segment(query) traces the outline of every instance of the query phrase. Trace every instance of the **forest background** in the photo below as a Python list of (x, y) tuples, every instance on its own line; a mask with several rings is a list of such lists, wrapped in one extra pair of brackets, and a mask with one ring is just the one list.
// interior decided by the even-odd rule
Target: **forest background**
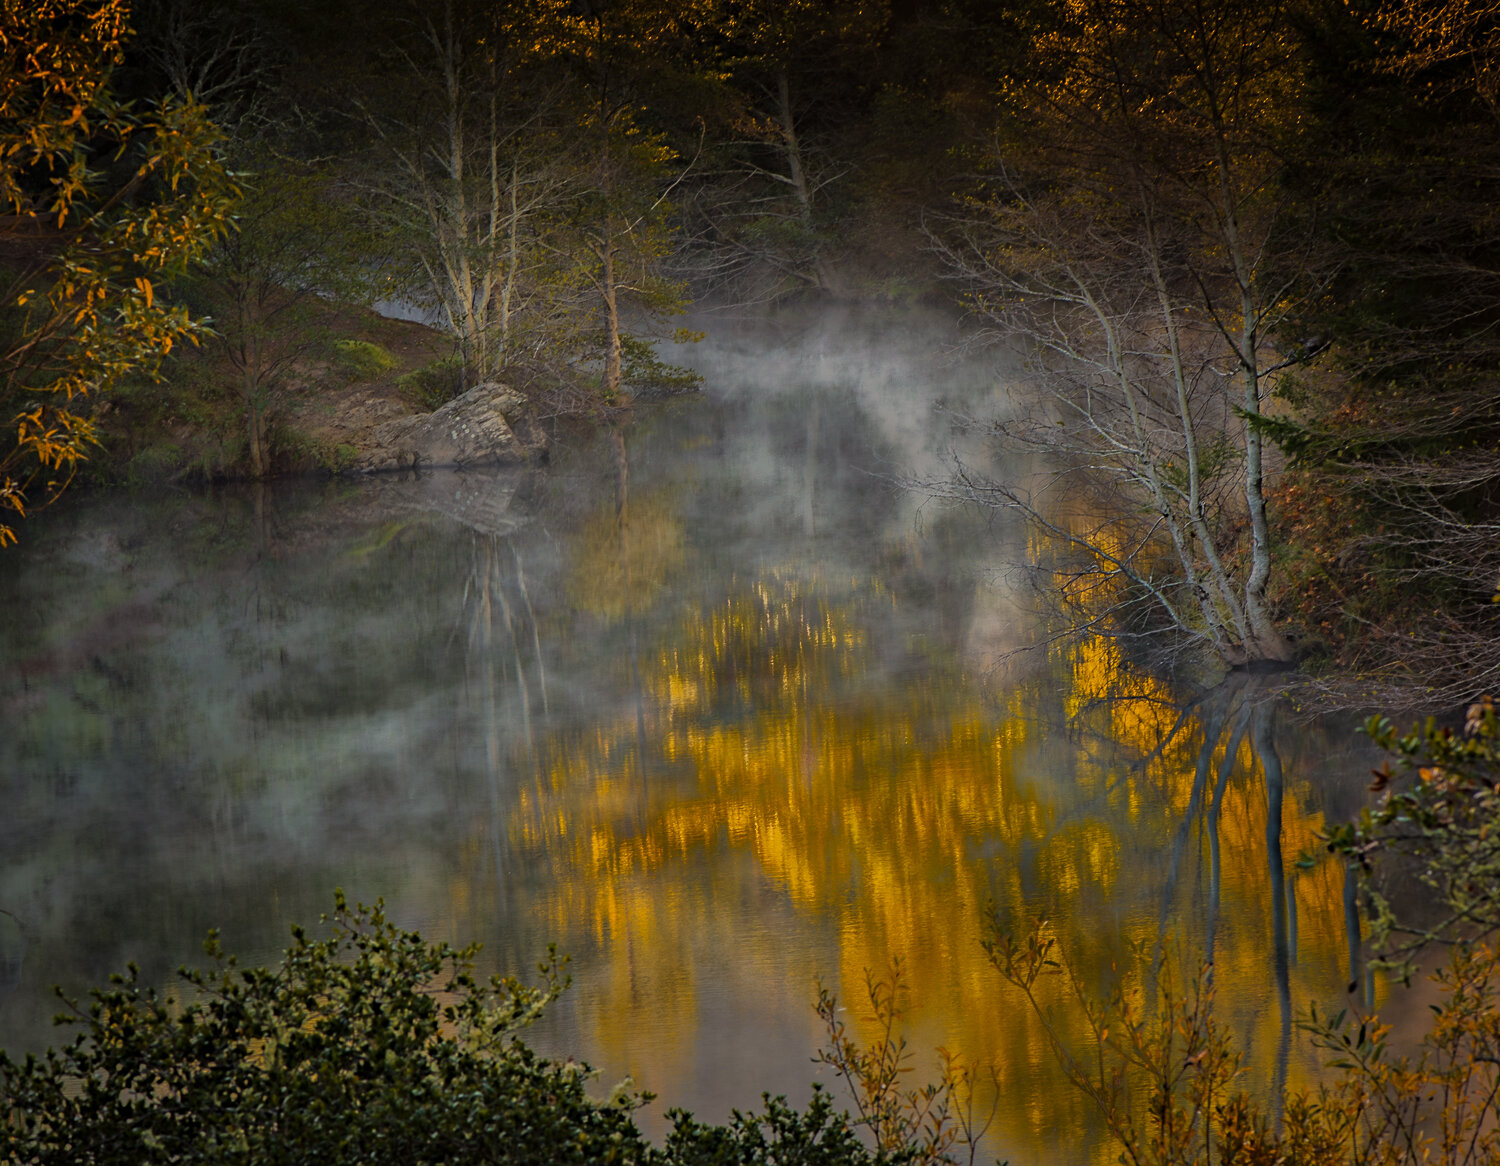
[[(768, 312), (811, 300), (936, 301), (966, 312), (975, 341), (1013, 350), (1032, 408), (993, 436), (1041, 450), (1053, 468), (1046, 506), (1032, 487), (977, 480), (961, 466), (933, 492), (1022, 511), (1054, 535), (1047, 575), (1075, 616), (1137, 643), (1192, 648), (1235, 668), (1314, 661), (1452, 706), (1487, 688), (1500, 668), (1493, 600), (1500, 574), (1495, 235), (1490, 191), (1497, 163), (1495, 18), (1481, 6), (1284, 0), (1018, 2), (735, 0), (407, 4), (53, 0), (5, 7), (3, 311), (4, 502), (17, 516), (55, 496), (82, 466), (97, 481), (248, 477), (344, 466), (351, 452), (312, 441), (298, 422), (329, 384), (388, 379), (413, 409), (431, 409), (477, 384), (502, 381), (523, 393), (533, 419), (618, 416), (635, 399), (692, 386), (653, 351), (686, 306)], [(369, 309), (375, 305), (437, 322), (419, 345)]]

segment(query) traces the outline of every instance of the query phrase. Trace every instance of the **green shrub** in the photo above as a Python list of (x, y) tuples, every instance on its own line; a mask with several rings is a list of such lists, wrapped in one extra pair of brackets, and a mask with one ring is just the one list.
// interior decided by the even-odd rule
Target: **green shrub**
[(463, 361), (460, 355), (454, 354), (433, 361), (398, 378), (396, 384), (399, 394), (413, 407), (426, 411), (434, 411), (459, 395), (463, 388)]
[(331, 451), (325, 451), (323, 462), (324, 467), (336, 472), (342, 472), (355, 462), (359, 456), (359, 449), (347, 443), (337, 443)]
[[(825, 1166), (870, 1166), (875, 1161), (842, 1115), (833, 1112), (831, 1100), (817, 1084), (807, 1111), (799, 1113), (781, 1099), (763, 1095), (764, 1115), (733, 1112), (726, 1126), (702, 1125), (682, 1111), (669, 1111), (674, 1127), (661, 1154), (662, 1166)], [(892, 1163), (904, 1160), (901, 1154), (885, 1160)]]
[(1368, 719), (1363, 731), (1390, 756), (1375, 773), (1371, 789), (1384, 795), (1354, 821), (1329, 830), (1329, 847), (1356, 864), (1362, 873), (1375, 943), (1386, 964), (1410, 976), (1414, 958), (1438, 948), (1500, 935), (1500, 716), (1493, 698), (1485, 695), (1469, 707), (1461, 733), (1430, 719), (1402, 735), (1389, 719), (1378, 716)]
[(395, 356), (378, 344), (355, 339), (340, 339), (333, 343), (335, 363), (351, 381), (370, 380), (397, 367), (398, 362)]
[(381, 907), (352, 909), (337, 896), (331, 938), (315, 940), (298, 927), (278, 967), (242, 968), (209, 936), (212, 971), (182, 970), (180, 994), (163, 995), (141, 984), (135, 967), (94, 993), (88, 1006), (67, 1002), (81, 1033), (65, 1047), (18, 1063), (0, 1051), (0, 1161), (25, 1166), (151, 1166), (170, 1163), (315, 1164), (505, 1163), (509, 1166), (648, 1166), (801, 1163), (811, 1166), (872, 1166), (873, 1160), (820, 1093), (804, 1116), (769, 1099), (765, 1117), (736, 1116), (728, 1127), (702, 1126), (679, 1112), (665, 1151), (648, 1145), (631, 1114), (646, 1098), (620, 1087), (606, 1102), (587, 1096), (588, 1066), (540, 1058), (517, 1037), (566, 986), (561, 962), (550, 952), (536, 988), (500, 976), (481, 983), (472, 972), (474, 949), (434, 945), (387, 922)]
[(184, 459), (183, 451), (175, 444), (163, 443), (147, 446), (132, 457), (126, 469), (126, 479), (133, 483), (152, 483), (166, 480), (182, 467)]
[(209, 938), (214, 971), (183, 971), (184, 999), (169, 999), (140, 984), (135, 967), (94, 995), (88, 1010), (70, 1005), (86, 1031), (66, 1047), (18, 1064), (0, 1053), (0, 1092), (14, 1117), (0, 1132), (0, 1160), (41, 1166), (90, 1164), (348, 1162), (630, 1163), (644, 1160), (649, 1150), (630, 1118), (636, 1097), (599, 1105), (585, 1095), (583, 1066), (545, 1061), (514, 1038), (564, 987), (558, 960), (548, 959), (538, 988), (498, 977), (484, 984), (472, 977), (473, 950), (431, 944), (386, 922), (380, 907), (352, 910), (338, 897), (333, 938), (315, 941), (299, 928), (279, 967), (242, 969)]

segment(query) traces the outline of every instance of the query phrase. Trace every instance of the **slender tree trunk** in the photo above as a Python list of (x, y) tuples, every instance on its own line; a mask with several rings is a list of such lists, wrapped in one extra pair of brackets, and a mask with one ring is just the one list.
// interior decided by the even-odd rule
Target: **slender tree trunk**
[[(1261, 434), (1248, 422), (1246, 428), (1246, 497), (1251, 525), (1251, 568), (1245, 583), (1245, 611), (1258, 657), (1265, 661), (1286, 662), (1294, 658), (1294, 651), (1271, 621), (1266, 606), (1266, 592), (1271, 570), (1270, 544), (1264, 491), (1263, 446)], [(1259, 378), (1252, 353), (1245, 371), (1245, 393), (1244, 408), (1247, 419), (1260, 416)], [(1247, 335), (1246, 348), (1254, 343)]]
[(622, 351), (615, 266), (615, 253), (607, 227), (606, 234), (600, 253), (602, 262), (601, 289), (606, 311), (606, 350), (603, 391), (606, 400), (615, 403), (628, 403), (628, 394), (622, 393)]
[(789, 77), (783, 70), (777, 76), (779, 115), (783, 143), (793, 190), (797, 200), (799, 217), (805, 226), (811, 226), (812, 200), (803, 165), (792, 112)]
[(434, 31), (434, 38), (443, 66), (446, 103), (447, 157), (446, 165), (453, 195), (446, 201), (448, 265), (465, 364), (463, 388), (471, 387), (471, 372), (477, 371), (481, 377), (487, 361), (483, 319), (476, 317), (475, 275), (470, 255), (469, 236), (469, 209), (466, 191), (465, 134), (461, 69), (461, 49), (458, 45), (451, 4), (444, 8), (444, 29), (440, 40)]
[[(480, 371), (480, 380), (487, 380), (506, 360), (503, 325), (498, 338), (491, 334), (496, 278), (502, 281), (501, 296), (506, 296), (505, 275), (499, 260), (501, 225), (501, 171), (499, 153), (498, 81), (493, 60), (491, 59), (488, 78), (490, 91), (488, 137), (488, 168), (489, 186), (488, 213), (483, 242), (485, 266), (480, 293), (480, 324), (487, 338), (485, 365)], [(512, 184), (511, 195), (514, 200), (514, 188)]]
[[(1090, 313), (1098, 324), (1106, 346), (1108, 367), (1127, 410), (1133, 442), (1136, 477), (1150, 492), (1153, 506), (1170, 537), (1190, 590), (1204, 620), (1204, 630), (1220, 656), (1233, 664), (1233, 645), (1228, 642), (1222, 621), (1198, 581), (1196, 564), (1187, 535), (1174, 514), (1157, 462), (1150, 452), (1151, 444), (1138, 395), (1127, 366), (1128, 344), (1118, 331), (1109, 313), (1090, 291), (1086, 280), (1076, 275), (1072, 277), (1079, 293), (1079, 301)], [(1152, 592), (1177, 627), (1188, 630), (1189, 626), (1177, 606), (1159, 591)]]
[(241, 381), (246, 410), (248, 454), (251, 476), (258, 480), (264, 477), (267, 471), (264, 437), (264, 402), (257, 372), (259, 355), (253, 342), (247, 350), (241, 370)]
[[(1187, 379), (1178, 327), (1177, 307), (1173, 304), (1161, 261), (1162, 255), (1150, 196), (1142, 183), (1141, 196), (1142, 208), (1147, 228), (1147, 256), (1166, 335), (1179, 421), (1183, 437), (1187, 476), (1186, 506), (1189, 528), (1189, 540), (1195, 540), (1205, 562), (1207, 579), (1212, 585), (1212, 594), (1198, 575), (1196, 563), (1187, 565), (1189, 587), (1194, 590), (1205, 619), (1212, 623), (1226, 622), (1232, 625), (1236, 637), (1248, 653), (1249, 626), (1221, 560), (1204, 512), (1196, 428), (1189, 400)], [(1215, 637), (1221, 656), (1226, 655), (1224, 639)]]
[(505, 269), (502, 279), (499, 322), (502, 354), (508, 359), (510, 351), (510, 335), (512, 304), (519, 263), (519, 244), (518, 165), (513, 159), (509, 188), (509, 209), (507, 223), (507, 251)]
[(602, 298), (605, 310), (605, 363), (602, 390), (605, 401), (611, 403), (628, 403), (628, 398), (622, 400), (622, 346), (620, 333), (613, 198), (613, 176), (610, 134), (612, 116), (606, 102), (605, 91), (601, 89), (598, 112), (600, 173), (600, 186), (604, 205), (599, 236), (594, 244), (595, 255), (600, 260), (600, 274), (596, 284)]
[(1253, 268), (1246, 255), (1239, 228), (1237, 201), (1230, 179), (1229, 160), (1221, 140), (1218, 161), (1224, 239), (1240, 294), (1241, 323), (1237, 344), (1244, 385), (1243, 409), (1246, 419), (1245, 495), (1251, 528), (1250, 567), (1244, 586), (1244, 605), (1250, 636), (1245, 648), (1253, 661), (1288, 662), (1294, 658), (1293, 650), (1269, 618), (1265, 598), (1271, 571), (1270, 543), (1264, 491), (1263, 440), (1253, 421), (1261, 412), (1260, 373), (1258, 365), (1259, 309), (1255, 294)]
[[(783, 70), (777, 74), (777, 99), (783, 149), (786, 156), (789, 174), (798, 209), (798, 217), (804, 229), (810, 236), (814, 233), (813, 214), (813, 192), (808, 182), (795, 126), (788, 74)], [(842, 284), (832, 267), (821, 253), (815, 253), (813, 260), (813, 268), (819, 288), (838, 295)]]
[(255, 480), (265, 477), (265, 460), (263, 434), (263, 417), (258, 403), (253, 396), (247, 400), (247, 425), (248, 453), (251, 475)]

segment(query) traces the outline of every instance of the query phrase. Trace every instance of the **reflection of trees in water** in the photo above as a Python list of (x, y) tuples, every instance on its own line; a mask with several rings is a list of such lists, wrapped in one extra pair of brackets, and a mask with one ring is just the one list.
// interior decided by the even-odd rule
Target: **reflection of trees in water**
[[(1373, 1003), (1374, 985), (1363, 963), (1357, 904), (1347, 868), (1329, 857), (1318, 837), (1321, 815), (1313, 810), (1314, 781), (1322, 775), (1315, 733), (1305, 724), (1283, 732), (1276, 684), (1268, 676), (1236, 675), (1191, 702), (1147, 750), (1151, 734), (1112, 711), (1108, 727), (1118, 741), (1136, 743), (1141, 773), (1166, 764), (1177, 771), (1176, 790), (1163, 801), (1171, 840), (1164, 852), (1148, 975), (1153, 982), (1169, 949), (1189, 965), (1204, 961), (1222, 990), (1244, 1043), (1269, 1072), (1268, 1097), (1276, 1108), (1293, 1069), (1293, 1012), (1311, 1000), (1334, 995), (1342, 981), (1362, 981), (1366, 1003)], [(1149, 693), (1118, 696), (1107, 683), (1094, 717), (1107, 706), (1137, 706)], [(1315, 1070), (1310, 1056), (1302, 1056), (1302, 1072)], [(1294, 743), (1292, 765), (1287, 762), (1287, 737)], [(1236, 889), (1234, 867), (1239, 865), (1241, 885)]]
[(550, 710), (546, 670), (538, 624), (527, 582), (521, 552), (510, 538), (494, 535), (473, 536), (473, 562), (463, 600), (468, 622), (467, 658), (473, 683), (476, 668), (485, 706), (493, 709), (503, 674), (513, 676), (528, 745), (532, 734), (531, 710), (535, 699), (544, 713)]
[[(1278, 738), (1279, 700), (1276, 686), (1267, 677), (1235, 675), (1186, 707), (1153, 753), (1164, 754), (1172, 737), (1197, 738), (1192, 780), (1167, 853), (1150, 968), (1153, 981), (1172, 938), (1181, 941), (1181, 955), (1188, 963), (1201, 959), (1216, 979), (1223, 961), (1245, 961), (1220, 945), (1225, 895), (1224, 831), (1238, 831), (1252, 871), (1257, 857), (1262, 865), (1266, 915), (1242, 941), (1264, 958), (1261, 973), (1275, 997), (1274, 1053), (1270, 1066), (1269, 1098), (1278, 1122), (1291, 1064), (1294, 1000), (1332, 994), (1339, 979), (1362, 984), (1365, 1006), (1373, 1006), (1374, 984), (1364, 963), (1355, 883), (1347, 867), (1329, 859), (1314, 830), (1309, 838), (1305, 814), (1308, 786), (1289, 773)], [(1247, 824), (1257, 806), (1242, 799), (1226, 816), (1226, 800), (1234, 802), (1233, 781), (1263, 798), (1258, 850)], [(1299, 956), (1310, 956), (1320, 966), (1298, 983)], [(1335, 946), (1341, 939), (1347, 977), (1340, 977)], [(1201, 876), (1206, 845), (1206, 889)]]
[[(1150, 952), (1164, 926), (1215, 957), (1222, 1002), (1269, 1072), (1280, 1040), (1266, 830), (1277, 820), (1286, 861), (1286, 979), (1295, 1003), (1341, 979), (1342, 869), (1289, 865), (1320, 823), (1306, 762), (1269, 721), (1283, 767), (1281, 816), (1270, 815), (1247, 702), (1182, 709), (1164, 685), (1120, 694), (1121, 659), (1102, 641), (1053, 657), (1039, 677), (993, 694), (979, 690), (956, 655), (975, 602), (938, 553), (884, 543), (874, 518), (837, 551), (855, 565), (752, 571), (719, 584), (675, 590), (677, 569), (727, 544), (695, 535), (720, 510), (733, 523), (740, 495), (650, 486), (643, 463), (619, 498), (584, 493), (558, 545), (533, 526), (513, 536), (406, 518), (348, 545), (269, 560), (254, 602), (239, 569), (225, 573), (228, 608), (171, 634), (195, 654), (160, 673), (196, 701), (192, 750), (158, 739), (119, 753), (137, 705), (121, 705), (85, 725), (98, 740), (57, 755), (110, 758), (103, 780), (56, 804), (56, 859), (26, 859), (38, 873), (92, 863), (95, 884), (121, 893), (64, 916), (76, 931), (158, 927), (132, 890), (167, 886), (193, 943), (211, 921), (282, 938), (262, 888), (275, 885), (284, 916), (316, 913), (335, 874), (356, 867), (453, 910), (491, 893), (454, 931), (462, 939), (484, 929), (514, 967), (555, 937), (598, 974), (575, 1001), (597, 1048), (683, 1048), (727, 973), (751, 1008), (810, 1019), (817, 974), (850, 984), (902, 953), (918, 1007), (916, 1040), (995, 1056), (1012, 1106), (1004, 1122), (1021, 1133), (1087, 1124), (976, 944), (989, 904), (1008, 920), (1044, 910), (1098, 982), (1134, 941)], [(841, 432), (826, 411), (820, 426), (797, 413), (802, 457), (772, 501), (789, 524), (859, 503), (878, 519), (885, 495), (824, 457)], [(224, 779), (170, 786), (145, 782), (158, 755), (185, 771), (211, 762)], [(187, 839), (159, 849), (147, 872), (125, 836)], [(259, 739), (204, 732), (205, 719), (253, 720)], [(268, 660), (250, 698), (237, 673)], [(464, 644), (461, 692), (450, 649)], [(222, 824), (210, 809), (218, 798), (235, 814)], [(401, 635), (376, 639), (372, 615)], [(419, 816), (385, 814), (429, 799)], [(82, 667), (74, 686), (104, 681)]]
[[(1278, 1095), (1285, 1082), (1309, 1082), (1320, 1070), (1314, 1051), (1293, 1043), (1293, 1009), (1338, 994), (1346, 924), (1343, 867), (1327, 858), (1317, 838), (1325, 792), (1315, 730), (1282, 725), (1270, 683), (1264, 678), (1238, 677), (1181, 708), (1159, 684), (1137, 678), (1128, 692), (1116, 647), (1097, 640), (1072, 653), (1071, 683), (1064, 700), (1069, 747), (1087, 761), (1074, 772), (1081, 798), (1060, 815), (1063, 822), (1114, 820), (1117, 876), (1103, 911), (1078, 912), (1050, 887), (1039, 887), (1029, 909), (1000, 903), (1001, 925), (1018, 930), (1037, 912), (1054, 921), (1064, 952), (1102, 996), (1114, 974), (1152, 984), (1165, 958), (1180, 960), (1191, 973), (1200, 960), (1212, 961), (1221, 1019), (1248, 1050), (1255, 1069), (1248, 1084)], [(1133, 947), (1146, 957), (1136, 966), (1126, 953)], [(1117, 925), (1100, 929), (1100, 913)]]
[(613, 504), (602, 506), (584, 522), (573, 540), (576, 549), (568, 583), (569, 595), (583, 611), (610, 622), (624, 620), (648, 610), (664, 596), (670, 576), (682, 565), (685, 555), (685, 532), (674, 498), (661, 493), (637, 492), (634, 497), (630, 495), (628, 465), (622, 436), (614, 446), (616, 462), (616, 492)]
[(516, 750), (510, 720), (503, 706), (515, 706), (527, 755), (534, 751), (534, 712), (538, 710), (544, 719), (550, 709), (546, 667), (539, 627), (528, 586), (521, 552), (510, 537), (492, 534), (474, 534), (472, 541), (472, 564), (463, 595), (467, 635), (465, 657), (468, 691), (479, 706), (484, 736), (486, 781), (491, 824), (491, 852), (498, 892), (504, 897), (507, 866), (502, 848), (505, 789), (510, 784), (508, 768)]
[[(1266, 1080), (1312, 1077), (1317, 1058), (1292, 1055), (1292, 1001), (1326, 997), (1342, 979), (1343, 870), (1323, 861), (1287, 879), (1285, 854), (1318, 855), (1315, 773), (1278, 738), (1275, 707), (1255, 683), (1219, 689), (1185, 710), (1156, 682), (1119, 695), (1120, 658), (1101, 640), (1056, 657), (1048, 673), (989, 698), (940, 650), (893, 668), (877, 640), (897, 601), (885, 587), (771, 572), (663, 625), (641, 656), (641, 685), (648, 713), (540, 740), (541, 770), (509, 821), (518, 860), (550, 869), (550, 886), (538, 905), (553, 934), (587, 933), (631, 969), (586, 1005), (602, 1048), (626, 1039), (620, 1016), (639, 1032), (682, 1028), (679, 1046), (693, 1043), (695, 1018), (678, 1007), (714, 963), (712, 934), (786, 983), (834, 973), (845, 984), (903, 957), (919, 1027), (950, 1047), (997, 1061), (1010, 1134), (1018, 1140), (1060, 1128), (1088, 1128), (1089, 1116), (1044, 1055), (1042, 1037), (1000, 984), (976, 943), (987, 913), (1015, 926), (1039, 912), (1051, 919), (1085, 982), (1104, 986), (1115, 974), (1147, 979), (1170, 933), (1182, 958), (1213, 957), (1225, 1020), (1244, 1037)], [(757, 915), (779, 912), (784, 924), (768, 930)]]
[[(1283, 849), (1285, 774), (1275, 738), (1276, 699), (1257, 678), (1229, 680), (1203, 698), (1197, 719), (1203, 729), (1188, 806), (1175, 835), (1159, 916), (1156, 965), (1171, 922), (1186, 843), (1195, 832), (1207, 838), (1209, 857), (1209, 877), (1201, 960), (1212, 968), (1215, 963), (1221, 905), (1222, 869), (1220, 834), (1225, 792), (1244, 743), (1248, 742), (1250, 770), (1259, 767), (1265, 796), (1264, 849), (1267, 893), (1270, 905), (1270, 933), (1266, 938), (1277, 1003), (1276, 1051), (1269, 1095), (1278, 1120), (1289, 1064), (1293, 1010), (1290, 971), (1296, 956), (1296, 893), (1287, 878)], [(1214, 753), (1222, 747), (1218, 765), (1214, 766)]]

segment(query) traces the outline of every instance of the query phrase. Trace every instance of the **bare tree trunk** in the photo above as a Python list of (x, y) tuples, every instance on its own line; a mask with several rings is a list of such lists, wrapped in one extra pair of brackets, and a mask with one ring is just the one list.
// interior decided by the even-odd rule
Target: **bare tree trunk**
[[(1246, 497), (1251, 525), (1251, 568), (1245, 583), (1245, 609), (1257, 658), (1272, 662), (1288, 662), (1295, 658), (1292, 648), (1271, 621), (1265, 599), (1271, 568), (1270, 544), (1264, 490), (1261, 435), (1253, 426), (1246, 424)], [(1247, 418), (1258, 416), (1260, 403), (1258, 376), (1252, 363), (1245, 371), (1245, 411)]]
[(507, 250), (505, 268), (502, 278), (499, 323), (503, 358), (509, 358), (512, 303), (516, 279), (519, 268), (519, 231), (520, 211), (518, 203), (518, 187), (519, 181), (518, 164), (513, 160), (509, 188), (509, 210), (507, 220)]
[(628, 394), (622, 394), (622, 352), (615, 267), (615, 253), (607, 227), (606, 236), (599, 252), (602, 262), (601, 289), (606, 311), (606, 350), (603, 391), (605, 400), (616, 403), (628, 403)]
[[(1283, 30), (1281, 10), (1253, 4), (1219, 6), (1164, 0), (1164, 4), (1117, 8), (1083, 5), (1092, 18), (1048, 34), (1046, 54), (1064, 64), (1058, 74), (1017, 82), (1011, 102), (1037, 120), (1023, 146), (998, 133), (994, 193), (955, 213), (938, 247), (973, 285), (979, 310), (1003, 326), (994, 334), (1025, 337), (1062, 415), (1008, 422), (1002, 430), (1065, 457), (1063, 470), (1096, 488), (1120, 487), (1128, 507), (1079, 534), (1065, 521), (1042, 522), (1095, 559), (1073, 576), (1088, 580), (1112, 571), (1154, 600), (1178, 629), (1212, 645), (1225, 662), (1238, 667), (1290, 662), (1295, 652), (1272, 620), (1268, 595), (1274, 565), (1267, 512), (1264, 439), (1254, 423), (1261, 414), (1261, 348), (1299, 295), (1322, 280), (1307, 255), (1284, 244), (1274, 194), (1283, 159), (1271, 144), (1290, 128), (1286, 98), (1303, 83), (1303, 60)], [(1015, 505), (1017, 491), (992, 488), (991, 496)], [(1169, 538), (1178, 561), (1167, 568), (1162, 550)], [(1268, 289), (1269, 273), (1284, 283)], [(1018, 508), (1037, 514), (1024, 497)]]
[[(1188, 584), (1197, 594), (1200, 607), (1208, 623), (1230, 623), (1241, 645), (1247, 644), (1250, 633), (1245, 614), (1237, 600), (1218, 552), (1204, 511), (1197, 429), (1188, 396), (1187, 376), (1179, 330), (1178, 310), (1172, 301), (1162, 266), (1162, 254), (1149, 193), (1142, 190), (1142, 204), (1147, 226), (1147, 256), (1165, 331), (1177, 411), (1183, 437), (1187, 479), (1186, 509), (1191, 539), (1195, 540), (1207, 564), (1206, 574), (1212, 585), (1212, 594), (1197, 577), (1196, 563), (1188, 565)], [(1221, 656), (1228, 656), (1222, 641), (1217, 641)]]
[(248, 455), (251, 477), (257, 480), (263, 478), (268, 470), (264, 436), (265, 411), (261, 388), (254, 366), (255, 357), (253, 353), (246, 356), (241, 371), (241, 382), (246, 411)]
[(805, 226), (811, 224), (812, 200), (803, 166), (792, 112), (788, 74), (783, 70), (777, 76), (779, 115), (784, 151), (786, 155), (792, 187), (798, 203), (799, 215)]
[[(789, 76), (783, 69), (777, 76), (778, 117), (780, 124), (783, 150), (786, 156), (791, 185), (797, 202), (799, 221), (811, 237), (814, 231), (812, 190), (808, 182), (800, 145), (797, 137), (791, 99)], [(842, 284), (826, 257), (819, 253), (814, 255), (813, 266), (819, 288), (834, 294), (839, 294)]]
[(465, 366), (464, 387), (468, 388), (470, 368), (482, 368), (486, 360), (482, 323), (475, 318), (474, 276), (468, 246), (468, 208), (465, 187), (465, 139), (459, 54), (451, 3), (444, 6), (444, 27), (441, 41), (433, 34), (443, 65), (448, 155), (447, 167), (453, 195), (448, 203), (447, 243), (450, 257), (448, 262), (454, 293), (455, 323), (460, 333)]
[(264, 475), (264, 457), (262, 431), (262, 418), (257, 404), (253, 398), (247, 402), (247, 431), (251, 476), (256, 479), (261, 479)]
[(1239, 292), (1240, 326), (1237, 349), (1244, 382), (1245, 446), (1245, 495), (1251, 527), (1250, 567), (1244, 586), (1244, 608), (1250, 636), (1245, 648), (1253, 653), (1252, 659), (1271, 662), (1287, 662), (1295, 658), (1291, 647), (1272, 622), (1266, 608), (1265, 597), (1271, 571), (1270, 543), (1264, 492), (1263, 438), (1250, 420), (1261, 416), (1260, 371), (1258, 367), (1260, 306), (1257, 302), (1252, 263), (1248, 260), (1240, 230), (1237, 199), (1230, 177), (1230, 163), (1222, 137), (1218, 149), (1218, 160), (1222, 231)]

